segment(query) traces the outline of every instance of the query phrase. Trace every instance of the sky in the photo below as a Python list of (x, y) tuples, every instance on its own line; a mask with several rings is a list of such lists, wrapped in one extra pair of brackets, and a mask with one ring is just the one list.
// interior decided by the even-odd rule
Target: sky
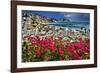
[(79, 21), (85, 22), (83, 21), (89, 22), (90, 20), (90, 14), (88, 13), (82, 13), (68, 12), (59, 12), (45, 11), (38, 11), (26, 10), (22, 10), (23, 13), (26, 13), (37, 14), (51, 18), (59, 19), (66, 18), (72, 21), (76, 21), (81, 22)]

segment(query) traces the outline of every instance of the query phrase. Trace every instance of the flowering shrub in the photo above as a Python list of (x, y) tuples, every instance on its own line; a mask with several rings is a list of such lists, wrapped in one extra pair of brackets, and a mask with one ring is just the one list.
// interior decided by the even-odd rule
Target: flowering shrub
[[(70, 32), (67, 34), (68, 35), (64, 37), (67, 39), (62, 39), (64, 38), (63, 36), (61, 37), (60, 35), (56, 37), (58, 38), (53, 38), (55, 37), (51, 35), (51, 36), (44, 38), (42, 38), (38, 35), (30, 35), (26, 36), (23, 38), (22, 51), (23, 52), (22, 55), (22, 61), (25, 62), (30, 62), (45, 61), (51, 61), (66, 60), (76, 60), (89, 59), (90, 57), (90, 44), (89, 40), (90, 42), (89, 38), (83, 37), (85, 35), (81, 35), (75, 32)], [(75, 35), (78, 34), (78, 36), (72, 36)]]

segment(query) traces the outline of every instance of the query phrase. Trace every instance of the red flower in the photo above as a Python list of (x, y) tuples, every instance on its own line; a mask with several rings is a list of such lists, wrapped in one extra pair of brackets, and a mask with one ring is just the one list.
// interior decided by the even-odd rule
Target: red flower
[(71, 45), (66, 45), (65, 47), (67, 48), (65, 49), (74, 50), (76, 49)]
[[(40, 57), (42, 55), (43, 51), (51, 50), (50, 51), (50, 52), (54, 52), (56, 50), (59, 54), (59, 60), (63, 60), (63, 58), (62, 58), (64, 54), (64, 50), (65, 48), (68, 53), (68, 56), (70, 56), (72, 60), (78, 60), (82, 59), (82, 55), (81, 54), (89, 53), (90, 49), (90, 43), (89, 39), (84, 39), (83, 41), (83, 38), (79, 38), (78, 41), (79, 42), (74, 42), (72, 43), (69, 41), (70, 42), (66, 41), (67, 43), (67, 44), (66, 46), (64, 42), (65, 40), (62, 40), (63, 38), (59, 36), (58, 35), (58, 40), (54, 41), (52, 37), (48, 37), (44, 39), (40, 38), (39, 36), (31, 35), (27, 37), (24, 38), (28, 38), (28, 39), (31, 44), (29, 44), (33, 46), (27, 48), (31, 48), (29, 49), (33, 48), (34, 44), (38, 45), (37, 50), (36, 47), (34, 51), (37, 57)], [(50, 57), (48, 57), (47, 60), (50, 60)], [(75, 34), (73, 32), (70, 34)]]
[(40, 55), (42, 54), (40, 49), (36, 48), (35, 51), (36, 56), (38, 57), (42, 56)]
[(50, 47), (52, 48), (50, 48), (52, 52), (53, 52), (57, 49), (53, 46)]
[(63, 60), (62, 56), (61, 58), (60, 56), (60, 60)]
[(81, 43), (79, 42), (74, 42), (72, 45), (77, 48), (82, 49), (84, 46), (82, 42)]
[(60, 56), (63, 56), (64, 52), (61, 47), (60, 49), (59, 47), (59, 52)]
[(82, 58), (76, 53), (72, 52), (68, 52), (68, 54), (72, 59), (73, 60), (81, 60)]

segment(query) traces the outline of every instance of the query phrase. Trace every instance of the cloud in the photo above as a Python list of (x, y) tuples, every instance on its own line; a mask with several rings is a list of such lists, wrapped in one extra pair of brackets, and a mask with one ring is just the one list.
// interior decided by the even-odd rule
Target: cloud
[(72, 21), (88, 21), (89, 23), (90, 19), (90, 14), (88, 13), (82, 13), (70, 12), (62, 12), (61, 15), (62, 15), (66, 18)]
[(64, 14), (64, 17), (69, 18), (75, 16), (75, 14)]
[(73, 17), (78, 15), (75, 13), (70, 13), (72, 12), (68, 13), (70, 12), (64, 13), (66, 12), (62, 13), (61, 14), (66, 18), (68, 18)]

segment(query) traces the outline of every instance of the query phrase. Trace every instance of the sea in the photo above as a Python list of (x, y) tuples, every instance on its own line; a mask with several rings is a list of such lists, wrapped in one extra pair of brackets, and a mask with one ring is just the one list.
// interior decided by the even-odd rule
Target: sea
[(49, 23), (49, 25), (59, 26), (60, 27), (73, 28), (84, 28), (89, 29), (90, 25), (90, 23), (88, 22), (56, 22), (54, 23)]

